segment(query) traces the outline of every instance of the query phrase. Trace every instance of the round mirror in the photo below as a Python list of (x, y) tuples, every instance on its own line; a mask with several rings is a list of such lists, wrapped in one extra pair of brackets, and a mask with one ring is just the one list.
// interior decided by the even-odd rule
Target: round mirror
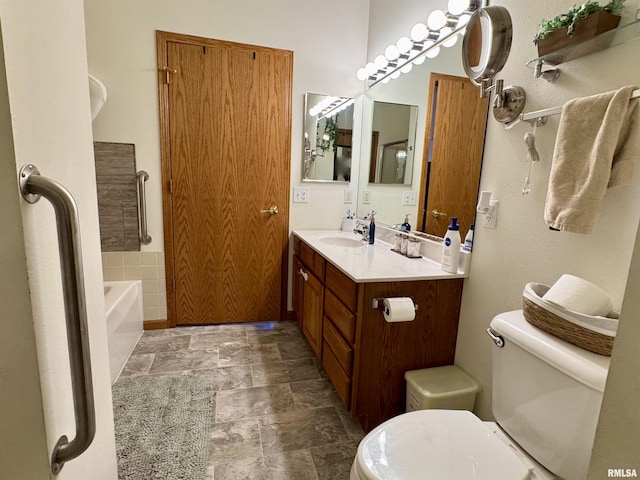
[(510, 15), (507, 9), (501, 6), (489, 6), (477, 10), (473, 13), (467, 25), (463, 41), (462, 58), (465, 71), (470, 80), (479, 87), (484, 80), (490, 82), (503, 67), (509, 55), (512, 39), (512, 24)]

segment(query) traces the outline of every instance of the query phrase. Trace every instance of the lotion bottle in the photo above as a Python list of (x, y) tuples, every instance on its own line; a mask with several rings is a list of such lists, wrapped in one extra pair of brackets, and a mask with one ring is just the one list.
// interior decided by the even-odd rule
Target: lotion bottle
[(474, 224), (471, 224), (468, 232), (466, 236), (464, 241), (463, 250), (467, 252), (471, 252), (472, 250), (473, 244), (474, 228)]
[(457, 223), (457, 217), (450, 217), (451, 223), (444, 238), (441, 267), (445, 271), (451, 273), (458, 273), (458, 268), (459, 256), (461, 241), (459, 230), (459, 226)]

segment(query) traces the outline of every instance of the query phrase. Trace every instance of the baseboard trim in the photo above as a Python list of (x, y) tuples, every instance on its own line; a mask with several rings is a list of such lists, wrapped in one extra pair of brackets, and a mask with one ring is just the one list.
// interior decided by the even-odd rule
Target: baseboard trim
[(295, 312), (292, 310), (287, 310), (285, 317), (285, 320), (290, 321), (296, 321), (297, 319)]
[(169, 324), (168, 320), (147, 320), (143, 322), (143, 329), (146, 330), (151, 330), (164, 329), (169, 328)]

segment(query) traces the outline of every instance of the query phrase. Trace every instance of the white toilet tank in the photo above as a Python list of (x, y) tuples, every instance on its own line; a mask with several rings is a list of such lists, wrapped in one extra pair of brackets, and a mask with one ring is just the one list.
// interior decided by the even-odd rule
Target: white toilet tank
[(581, 480), (586, 479), (610, 358), (593, 353), (567, 343), (532, 326), (523, 318), (522, 310), (498, 314), (490, 324), (492, 331), (504, 338), (504, 347), (494, 346), (493, 351), (493, 374), (492, 411), (498, 423), (527, 453), (556, 475), (565, 480)]

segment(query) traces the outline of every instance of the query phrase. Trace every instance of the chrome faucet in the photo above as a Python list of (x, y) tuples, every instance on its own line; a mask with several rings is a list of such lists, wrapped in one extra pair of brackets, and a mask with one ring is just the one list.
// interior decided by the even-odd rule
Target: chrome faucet
[(361, 239), (365, 241), (369, 240), (368, 239), (369, 231), (369, 225), (359, 220), (356, 222), (356, 226), (353, 231), (356, 234), (361, 235)]

